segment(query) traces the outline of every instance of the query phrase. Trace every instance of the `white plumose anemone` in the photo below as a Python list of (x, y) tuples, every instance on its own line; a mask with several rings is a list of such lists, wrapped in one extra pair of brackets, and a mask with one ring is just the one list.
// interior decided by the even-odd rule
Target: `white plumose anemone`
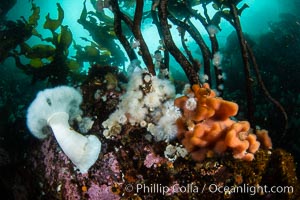
[(196, 98), (190, 98), (186, 101), (185, 106), (185, 108), (192, 111), (196, 109), (197, 105), (197, 103)]
[(60, 86), (52, 89), (47, 89), (38, 93), (36, 99), (32, 102), (27, 111), (27, 125), (31, 133), (37, 138), (42, 139), (48, 136), (42, 132), (45, 126), (50, 126), (59, 145), (68, 158), (74, 163), (81, 173), (86, 173), (91, 166), (97, 161), (101, 148), (101, 143), (97, 137), (93, 135), (84, 136), (72, 129), (68, 123), (69, 119), (73, 119), (82, 113), (79, 107), (82, 101), (82, 96), (76, 89), (66, 86)]

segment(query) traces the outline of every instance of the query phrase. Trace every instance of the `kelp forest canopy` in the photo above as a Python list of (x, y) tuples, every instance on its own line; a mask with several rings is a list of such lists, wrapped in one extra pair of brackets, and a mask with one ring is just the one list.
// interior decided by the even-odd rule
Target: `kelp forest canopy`
[[(128, 57), (131, 64), (137, 60), (143, 60), (144, 64), (154, 76), (159, 69), (155, 69), (155, 65), (153, 57), (153, 52), (150, 52), (142, 33), (142, 25), (146, 19), (150, 19), (156, 26), (160, 39), (158, 48), (156, 54), (163, 53), (160, 63), (156, 67), (160, 69), (163, 73), (168, 74), (170, 55), (172, 55), (183, 69), (188, 79), (191, 84), (200, 83), (199, 72), (200, 68), (203, 67), (206, 80), (204, 80), (212, 85), (212, 75), (213, 71), (217, 75), (222, 75), (222, 71), (217, 66), (218, 62), (212, 62), (214, 57), (218, 57), (219, 47), (216, 35), (221, 29), (220, 24), (222, 19), (226, 20), (240, 31), (239, 18), (248, 5), (239, 1), (152, 1), (151, 7), (146, 9), (144, 1), (100, 1), (91, 0), (94, 10), (88, 11), (86, 7), (86, 1), (84, 1), (81, 15), (77, 22), (91, 34), (92, 40), (82, 37), (81, 39), (90, 43), (90, 45), (84, 46), (77, 44), (79, 42), (73, 40), (72, 33), (68, 26), (63, 24), (64, 14), (64, 10), (58, 2), (57, 7), (57, 19), (52, 19), (49, 12), (47, 16), (43, 28), (51, 31), (52, 37), (43, 38), (36, 28), (39, 22), (40, 16), (40, 8), (36, 4), (32, 3), (32, 15), (27, 19), (22, 18), (16, 22), (10, 21), (3, 25), (8, 29), (3, 34), (3, 36), (15, 37), (8, 34), (19, 27), (25, 33), (12, 41), (6, 38), (7, 44), (2, 45), (1, 61), (10, 56), (15, 57), (18, 66), (28, 73), (33, 74), (35, 79), (44, 79), (50, 76), (49, 71), (57, 71), (48, 69), (60, 64), (64, 70), (62, 77), (57, 77), (58, 83), (51, 79), (52, 84), (57, 84), (64, 81), (67, 75), (67, 71), (75, 72), (77, 68), (82, 67), (83, 62), (97, 63), (103, 65), (122, 66)], [(200, 48), (202, 56), (194, 56), (187, 45), (186, 35), (190, 35), (194, 42)], [(42, 41), (50, 44), (45, 45), (40, 45), (30, 46), (25, 42), (32, 36), (38, 37)], [(181, 40), (179, 44), (173, 38), (170, 31), (172, 25), (177, 27)], [(199, 26), (203, 26), (209, 36), (210, 42), (206, 43), (200, 30)], [(76, 51), (76, 55), (68, 59), (68, 49), (72, 43)], [(31, 60), (28, 66), (19, 62), (19, 57), (22, 55)], [(19, 45), (21, 50), (17, 51), (4, 53), (4, 46), (12, 50)], [(211, 6), (216, 12), (211, 16), (207, 13)], [(125, 50), (127, 56), (125, 56), (116, 40), (120, 41), (121, 45)], [(111, 10), (113, 16), (106, 14), (105, 9)], [(195, 25), (192, 19), (198, 20), (200, 24)], [(223, 81), (216, 78), (217, 86)], [(47, 62), (42, 61), (47, 58)], [(216, 70), (211, 70), (212, 66)], [(35, 68), (44, 68), (38, 70)]]

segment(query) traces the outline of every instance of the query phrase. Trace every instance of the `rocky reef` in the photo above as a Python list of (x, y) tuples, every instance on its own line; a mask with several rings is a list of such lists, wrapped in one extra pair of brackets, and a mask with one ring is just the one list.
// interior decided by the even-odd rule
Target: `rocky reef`
[[(108, 118), (118, 109), (126, 94), (121, 83), (111, 80), (119, 80), (117, 71), (107, 70), (99, 66), (94, 66), (88, 79), (81, 87), (84, 101), (81, 107), (85, 116), (90, 117), (93, 123), (87, 133), (96, 135), (101, 141), (102, 148), (98, 159), (88, 172), (83, 174), (73, 165), (59, 147), (53, 136), (49, 136), (46, 140), (36, 145), (30, 155), (29, 163), (32, 167), (32, 170), (40, 184), (36, 189), (41, 191), (39, 199), (170, 199), (293, 199), (299, 199), (300, 189), (295, 170), (295, 163), (291, 154), (281, 149), (272, 149), (261, 140), (262, 146), (250, 155), (252, 159), (237, 159), (234, 149), (227, 149), (219, 153), (205, 150), (205, 155), (200, 161), (185, 149), (187, 142), (180, 143), (181, 137), (170, 139), (159, 139), (149, 131), (146, 125), (140, 124), (145, 120), (148, 125), (151, 114), (157, 109), (149, 110), (144, 119), (140, 119), (130, 123), (130, 115), (125, 113), (125, 119), (120, 121), (113, 129), (114, 134), (109, 137), (104, 134), (106, 129), (103, 125)], [(79, 123), (74, 123), (74, 128), (79, 129)], [(135, 87), (139, 90), (143, 91), (143, 87)], [(154, 90), (147, 90), (145, 94)], [(140, 85), (144, 84), (141, 78)], [(225, 100), (215, 99), (220, 102)]]

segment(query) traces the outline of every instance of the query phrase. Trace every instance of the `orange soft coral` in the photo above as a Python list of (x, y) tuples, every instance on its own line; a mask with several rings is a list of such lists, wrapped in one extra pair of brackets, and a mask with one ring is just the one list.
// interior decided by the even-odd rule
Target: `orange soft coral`
[(271, 139), (268, 134), (268, 131), (264, 129), (260, 130), (257, 130), (256, 132), (258, 140), (259, 140), (264, 148), (268, 149), (272, 149), (272, 143)]
[[(259, 148), (260, 144), (257, 140), (256, 135), (249, 133), (250, 127), (249, 123), (245, 121), (241, 122), (237, 122), (229, 118), (235, 116), (238, 111), (238, 105), (233, 102), (227, 101), (217, 97), (215, 93), (210, 89), (208, 84), (204, 84), (201, 88), (199, 85), (193, 85), (192, 89), (188, 95), (175, 99), (174, 104), (182, 110), (182, 117), (177, 120), (178, 134), (179, 139), (195, 160), (200, 161), (204, 159), (207, 153), (212, 151), (219, 154), (223, 153), (229, 149), (232, 151), (234, 158), (250, 161), (254, 159), (254, 154)], [(195, 106), (193, 106), (193, 102), (195, 102)]]

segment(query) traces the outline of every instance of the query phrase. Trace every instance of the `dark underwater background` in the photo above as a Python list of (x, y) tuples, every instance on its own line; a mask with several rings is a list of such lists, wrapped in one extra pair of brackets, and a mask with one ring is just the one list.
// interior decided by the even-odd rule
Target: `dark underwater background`
[[(118, 41), (113, 39), (109, 27), (104, 32), (98, 36), (98, 42), (103, 42), (103, 54), (99, 58), (92, 49), (93, 35), (78, 22), (83, 8), (83, 1), (65, 0), (56, 1), (48, 0), (0, 0), (0, 25), (1, 37), (0, 44), (1, 50), (0, 59), (0, 188), (1, 194), (11, 194), (13, 190), (22, 193), (22, 185), (29, 184), (23, 179), (31, 180), (31, 174), (26, 174), (26, 156), (36, 142), (26, 127), (26, 110), (38, 91), (58, 85), (80, 86), (87, 78), (90, 66), (96, 63), (106, 66), (117, 66), (119, 72), (126, 72), (129, 62), (125, 52)], [(241, 24), (246, 38), (253, 50), (261, 73), (262, 78), (272, 97), (281, 103), (288, 115), (288, 126), (285, 131), (285, 120), (282, 114), (263, 94), (256, 81), (254, 81), (255, 125), (268, 130), (273, 143), (273, 148), (281, 148), (292, 154), (295, 159), (298, 177), (300, 173), (300, 138), (299, 134), (300, 122), (300, 6), (300, 0), (244, 0), (250, 6), (242, 12), (241, 19)], [(223, 19), (220, 24), (222, 30), (217, 34), (220, 50), (223, 55), (222, 69), (225, 74), (223, 98), (239, 104), (239, 119), (246, 119), (246, 95), (241, 55), (234, 29)], [(25, 40), (27, 45), (31, 46), (43, 44), (54, 46), (47, 38), (54, 37), (50, 30), (43, 28), (46, 14), (50, 13), (50, 17), (56, 19), (58, 15), (56, 2), (60, 4), (65, 13), (62, 24), (68, 28), (72, 34), (71, 44), (63, 50), (70, 64), (68, 68), (60, 68), (59, 61), (56, 67), (42, 70), (43, 66), (49, 64), (53, 59), (46, 56), (40, 59), (27, 58), (22, 50), (28, 47), (19, 45)], [(155, 52), (160, 44), (160, 40), (155, 27), (150, 18), (145, 17), (141, 29), (151, 54)], [(23, 25), (23, 18), (27, 20), (32, 14), (32, 2), (40, 8), (40, 17), (37, 21), (36, 29), (40, 36), (26, 36), (26, 29)], [(171, 78), (175, 84), (181, 85), (188, 81), (179, 64), (171, 56), (170, 61)], [(201, 50), (192, 42), (186, 43), (196, 58), (201, 56)], [(181, 41), (175, 25), (171, 29), (175, 41)], [(86, 1), (87, 10), (96, 10), (91, 1)], [(150, 8), (152, 1), (145, 0), (145, 6)], [(7, 44), (7, 37), (3, 37), (6, 33), (12, 42)], [(79, 50), (84, 50), (86, 55), (79, 55)], [(135, 9), (129, 8), (126, 12), (133, 13)], [(208, 41), (207, 33), (203, 33), (203, 37)], [(20, 187), (12, 190), (13, 186)], [(178, 85), (178, 92), (182, 89)], [(28, 69), (30, 65), (34, 70)], [(60, 28), (55, 32), (60, 33)], [(218, 86), (212, 85), (213, 89)], [(9, 33), (4, 31), (9, 29)]]

